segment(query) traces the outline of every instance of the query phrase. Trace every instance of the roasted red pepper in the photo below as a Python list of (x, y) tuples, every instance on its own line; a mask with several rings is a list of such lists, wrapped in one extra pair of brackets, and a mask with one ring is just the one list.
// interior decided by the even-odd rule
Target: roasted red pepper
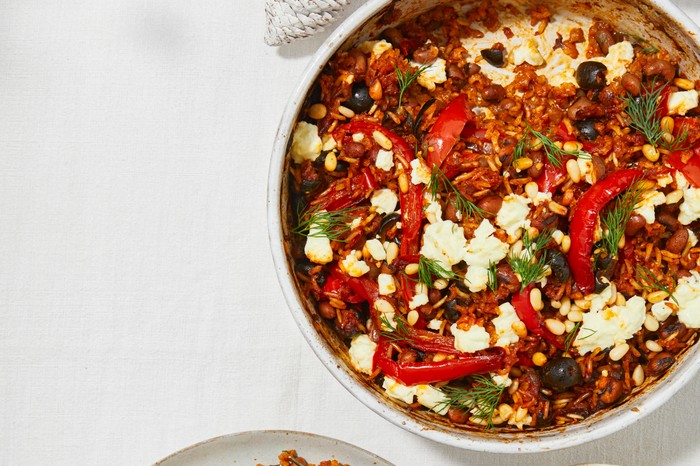
[(466, 124), (474, 120), (474, 114), (468, 106), (467, 96), (464, 94), (460, 94), (445, 107), (439, 115), (435, 123), (426, 137), (426, 141), (428, 144), (428, 152), (425, 158), (430, 168), (434, 165), (440, 167), (447, 156), (448, 156), (464, 129)]
[(687, 131), (687, 141), (697, 141), (693, 146), (685, 150), (679, 151), (675, 151), (666, 157), (665, 161), (676, 170), (680, 171), (691, 184), (696, 187), (700, 187), (700, 141), (697, 140), (700, 138), (700, 120), (696, 118), (691, 118), (687, 117), (683, 118), (675, 118), (674, 136), (678, 138), (682, 131)]
[(598, 215), (607, 204), (618, 195), (630, 187), (633, 182), (643, 177), (643, 171), (636, 169), (623, 169), (611, 173), (604, 179), (597, 182), (586, 191), (578, 202), (570, 226), (571, 247), (568, 256), (568, 260), (575, 282), (582, 293), (587, 294), (594, 290), (595, 282), (591, 259), (591, 255), (594, 242), (594, 236)]
[[(326, 281), (322, 287), (322, 291), (328, 298), (332, 297), (348, 303), (359, 303), (365, 300), (352, 291), (352, 290), (344, 279), (337, 276), (333, 273), (333, 269), (331, 269), (331, 275), (327, 277)], [(340, 274), (339, 269), (336, 273)]]
[(541, 337), (546, 341), (550, 343), (559, 349), (564, 350), (565, 346), (562, 338), (554, 334), (548, 330), (542, 317), (533, 307), (530, 300), (530, 295), (535, 284), (531, 284), (512, 296), (511, 302), (519, 318), (530, 332)]
[(319, 195), (320, 202), (313, 205), (315, 209), (332, 211), (339, 210), (359, 203), (372, 193), (379, 186), (369, 169), (365, 169), (353, 177), (349, 181), (346, 179), (341, 179), (333, 183), (327, 188), (325, 192)]
[(549, 161), (545, 161), (545, 165), (543, 173), (534, 180), (537, 183), (539, 192), (554, 193), (559, 185), (561, 184), (561, 180), (566, 178), (567, 174), (565, 166), (567, 159), (564, 159), (559, 167), (552, 165)]
[(401, 363), (391, 359), (391, 345), (386, 341), (381, 341), (374, 355), (374, 366), (380, 368), (385, 375), (399, 381), (405, 385), (427, 384), (452, 380), (475, 374), (497, 371), (503, 368), (505, 353), (503, 348), (495, 347), (478, 354), (471, 354), (438, 362), (423, 362)]
[(400, 136), (394, 132), (377, 123), (366, 121), (357, 120), (344, 124), (334, 131), (334, 139), (339, 140), (346, 134), (361, 133), (372, 139), (374, 131), (380, 132), (392, 142), (392, 150), (400, 156), (399, 160), (406, 170), (410, 170), (410, 162), (414, 157), (414, 152), (410, 145)]

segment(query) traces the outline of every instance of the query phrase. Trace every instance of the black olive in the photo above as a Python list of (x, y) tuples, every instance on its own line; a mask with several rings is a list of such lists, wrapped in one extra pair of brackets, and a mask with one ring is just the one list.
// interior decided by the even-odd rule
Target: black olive
[(555, 277), (560, 283), (564, 283), (570, 278), (571, 274), (569, 265), (566, 258), (562, 252), (553, 248), (552, 250), (548, 250), (547, 256), (547, 260), (550, 266)]
[(328, 152), (322, 152), (312, 163), (312, 165), (316, 168), (323, 168), (325, 165), (325, 160), (327, 156)]
[(599, 274), (595, 274), (594, 279), (595, 284), (594, 289), (594, 293), (598, 294), (602, 293), (610, 284), (609, 282), (603, 282)]
[(321, 181), (319, 180), (310, 180), (304, 179), (301, 183), (300, 188), (302, 192), (306, 193), (310, 193), (317, 189), (321, 183)]
[(575, 125), (578, 129), (583, 137), (588, 140), (594, 140), (598, 137), (599, 133), (597, 131), (595, 127), (595, 121), (592, 119), (586, 119), (575, 122)]
[(443, 310), (444, 308), (444, 317), (449, 321), (453, 323), (457, 321), (462, 315), (455, 307), (456, 305), (460, 304), (456, 298), (452, 300), (448, 301), (444, 304)]
[(576, 385), (583, 383), (582, 375), (578, 364), (574, 359), (566, 357), (561, 357), (550, 360), (542, 367), (541, 378), (543, 383), (548, 387), (559, 390), (565, 390)]
[[(424, 103), (418, 113), (414, 121), (411, 126), (414, 134), (418, 140), (420, 138), (420, 127), (424, 113), (428, 109), (435, 103), (436, 99), (432, 98)], [(409, 115), (407, 112), (407, 116)]]
[(378, 235), (382, 242), (386, 241), (386, 234), (389, 229), (400, 219), (400, 213), (394, 213), (387, 215), (383, 218), (378, 231)]
[(501, 68), (505, 66), (505, 57), (504, 50), (496, 49), (483, 49), (480, 53), (485, 60), (490, 64), (495, 67)]
[(321, 270), (320, 272), (315, 275), (315, 279), (318, 286), (321, 288), (325, 285), (328, 275), (324, 270)]
[(356, 113), (361, 113), (369, 111), (374, 103), (374, 100), (370, 97), (368, 87), (362, 82), (352, 84), (352, 93), (350, 98), (341, 104)]
[(307, 260), (303, 260), (301, 261), (297, 261), (294, 266), (295, 271), (303, 274), (308, 276), (310, 272), (311, 269), (316, 266), (316, 265)]
[(337, 173), (340, 173), (347, 172), (349, 168), (349, 164), (347, 161), (341, 160), (337, 160), (336, 167), (334, 171)]
[(607, 67), (601, 63), (594, 61), (586, 61), (579, 65), (576, 71), (576, 80), (580, 88), (587, 90), (596, 89), (602, 89), (606, 84), (606, 79), (605, 72), (607, 71)]

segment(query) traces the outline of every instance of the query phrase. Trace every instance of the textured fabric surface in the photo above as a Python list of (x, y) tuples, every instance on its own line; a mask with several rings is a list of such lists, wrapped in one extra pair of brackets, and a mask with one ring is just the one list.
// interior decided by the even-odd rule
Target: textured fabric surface
[(323, 30), (324, 26), (328, 24), (341, 13), (343, 7), (347, 5), (347, 0), (266, 0), (265, 10), (266, 14), (266, 23), (265, 40), (268, 45), (280, 45), (294, 40), (311, 36)]
[[(381, 455), (398, 465), (570, 465), (587, 462), (632, 465), (691, 465), (700, 463), (700, 424), (692, 407), (700, 395), (700, 378), (694, 380), (661, 409), (631, 427), (599, 441), (568, 450), (516, 456), (469, 452), (439, 445), (401, 430), (362, 406), (323, 367), (300, 336), (277, 284), (268, 248), (265, 203), (269, 154), (281, 113), (307, 62), (329, 32), (276, 49), (264, 45), (265, 14), (261, 2), (234, 0), (193, 1), (187, 0), (0, 1), (0, 398), (0, 465), (147, 465), (193, 443), (225, 433), (259, 429), (285, 429), (309, 431), (345, 440)], [(700, 4), (687, 0), (681, 4), (700, 21)]]

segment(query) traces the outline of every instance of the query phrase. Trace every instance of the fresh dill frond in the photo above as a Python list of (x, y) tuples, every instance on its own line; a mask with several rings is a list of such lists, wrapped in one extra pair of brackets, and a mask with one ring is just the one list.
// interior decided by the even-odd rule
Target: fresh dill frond
[(600, 222), (605, 231), (602, 239), (604, 248), (610, 256), (617, 256), (619, 243), (624, 233), (627, 224), (635, 208), (642, 200), (643, 188), (641, 183), (634, 181), (630, 188), (616, 198), (613, 207), (600, 216)]
[(507, 260), (514, 272), (518, 275), (521, 282), (521, 290), (530, 284), (541, 280), (548, 274), (547, 255), (545, 251), (538, 255), (546, 246), (549, 242), (554, 231), (550, 229), (543, 230), (536, 238), (531, 238), (527, 230), (523, 230), (522, 238), (523, 248), (522, 252), (518, 255), (512, 253), (508, 255)]
[(662, 147), (672, 152), (675, 151), (686, 150), (690, 148), (690, 146), (686, 144), (689, 134), (689, 129), (687, 124), (684, 121), (677, 130), (678, 136), (674, 137), (667, 141), (663, 135), (660, 143)]
[(494, 295), (498, 287), (498, 283), (497, 264), (491, 261), (488, 268), (488, 285)]
[(635, 267), (636, 277), (637, 281), (641, 282), (643, 290), (648, 291), (662, 291), (668, 294), (671, 299), (678, 305), (680, 305), (673, 293), (677, 285), (674, 279), (673, 289), (671, 289), (662, 283), (655, 274), (645, 266), (638, 265)]
[(395, 71), (397, 79), (399, 86), (399, 98), (397, 108), (400, 108), (402, 105), (402, 98), (404, 93), (408, 88), (426, 69), (431, 66), (428, 64), (424, 64), (420, 66), (414, 71), (408, 70), (403, 72), (397, 67), (395, 67)]
[(520, 139), (518, 141), (514, 149), (512, 157), (512, 161), (514, 162), (519, 159), (525, 156), (528, 146), (528, 142), (529, 138), (526, 134)]
[(398, 317), (394, 317), (395, 324), (388, 318), (386, 314), (382, 313), (379, 318), (383, 328), (387, 330), (382, 329), (381, 334), (389, 340), (395, 342), (410, 341), (409, 333), (403, 318)]
[(567, 334), (565, 338), (565, 352), (568, 352), (572, 344), (581, 325), (581, 322), (577, 322), (571, 330)]
[(651, 145), (658, 146), (663, 137), (664, 132), (661, 126), (661, 118), (659, 114), (660, 98), (663, 91), (668, 84), (656, 87), (656, 79), (654, 78), (649, 88), (642, 83), (640, 95), (636, 97), (628, 93), (622, 100), (626, 105), (626, 112), (631, 119), (630, 127), (643, 134)]
[(490, 213), (485, 211), (469, 200), (457, 189), (437, 165), (433, 165), (429, 183), (428, 184), (432, 199), (436, 199), (438, 194), (441, 190), (445, 190), (449, 195), (450, 191), (455, 197), (450, 200), (456, 209), (460, 211), (464, 215), (468, 217), (474, 216), (482, 219)]
[(328, 211), (322, 210), (317, 207), (298, 214), (299, 221), (296, 227), (292, 229), (292, 233), (306, 237), (323, 238), (327, 238), (331, 240), (342, 241), (338, 239), (351, 229), (351, 222), (357, 217), (353, 214), (363, 209), (355, 207), (351, 207), (333, 211)]
[(464, 278), (462, 277), (451, 270), (443, 267), (439, 261), (420, 256), (418, 274), (418, 281), (429, 287), (432, 287), (435, 280), (441, 278), (449, 280), (460, 280)]
[(564, 157), (568, 156), (583, 159), (590, 159), (592, 155), (587, 152), (582, 150), (565, 150), (557, 145), (549, 136), (536, 130), (527, 122), (525, 122), (526, 133), (515, 147), (516, 151), (520, 150), (516, 157), (515, 150), (513, 156), (513, 160), (516, 160), (524, 155), (527, 144), (525, 141), (529, 135), (542, 143), (542, 147), (547, 158), (551, 164), (558, 168), (562, 167)]
[(440, 389), (447, 398), (439, 403), (435, 408), (453, 407), (472, 412), (474, 417), (487, 422), (487, 428), (493, 428), (493, 417), (506, 385), (498, 385), (489, 377), (481, 375), (476, 375), (472, 377), (473, 383), (472, 387), (457, 387), (445, 386)]
[(584, 340), (589, 338), (597, 333), (597, 330), (596, 330), (589, 328), (585, 327), (580, 329), (582, 330), (580, 331), (586, 331), (590, 333), (584, 337), (578, 338), (580, 340)]
[(621, 34), (634, 39), (634, 45), (638, 45), (642, 47), (640, 51), (645, 54), (653, 54), (657, 53), (661, 50), (648, 40), (638, 35), (622, 31), (617, 31)]

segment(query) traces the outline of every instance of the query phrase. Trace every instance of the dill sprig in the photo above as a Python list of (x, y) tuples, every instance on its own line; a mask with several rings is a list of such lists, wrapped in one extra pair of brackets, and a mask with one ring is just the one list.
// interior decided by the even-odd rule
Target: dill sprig
[(616, 198), (614, 206), (600, 216), (601, 225), (606, 229), (602, 239), (604, 248), (610, 256), (617, 256), (619, 243), (625, 230), (627, 224), (636, 206), (641, 201), (644, 190), (642, 184), (638, 181), (634, 181), (629, 189)]
[(434, 280), (441, 278), (449, 280), (460, 280), (464, 278), (450, 269), (444, 268), (439, 261), (421, 256), (420, 257), (418, 265), (419, 266), (418, 273), (418, 282), (422, 283), (429, 287), (432, 287)]
[(580, 329), (582, 330), (580, 331), (586, 331), (590, 333), (584, 337), (578, 338), (580, 340), (584, 340), (589, 338), (597, 333), (597, 330), (596, 330), (589, 328), (585, 327)]
[(362, 208), (351, 207), (333, 211), (325, 211), (316, 207), (298, 214), (299, 221), (296, 227), (292, 231), (293, 234), (309, 237), (324, 238), (343, 242), (338, 239), (351, 229), (351, 223), (356, 217), (354, 214)]
[(634, 45), (638, 45), (638, 46), (642, 47), (640, 51), (645, 54), (653, 54), (657, 53), (661, 50), (648, 40), (638, 35), (622, 31), (617, 31), (621, 34), (634, 39)]
[(480, 419), (487, 422), (487, 428), (493, 428), (493, 417), (506, 385), (498, 385), (489, 377), (481, 375), (476, 375), (472, 377), (474, 383), (470, 388), (445, 386), (440, 389), (447, 398), (435, 407), (454, 407), (472, 412), (475, 418)]
[(488, 286), (495, 295), (498, 286), (497, 264), (490, 260), (488, 270)]
[(433, 200), (436, 199), (438, 192), (442, 190), (453, 193), (454, 198), (450, 200), (457, 210), (467, 217), (475, 216), (483, 219), (485, 215), (490, 213), (480, 208), (475, 204), (466, 198), (452, 183), (437, 165), (433, 166), (428, 186)]
[[(521, 140), (522, 141), (526, 139), (528, 135), (537, 139), (541, 142), (546, 156), (549, 162), (553, 165), (558, 168), (562, 166), (564, 156), (570, 156), (585, 159), (589, 159), (592, 157), (588, 152), (580, 150), (570, 151), (565, 150), (557, 145), (550, 137), (536, 130), (529, 125), (526, 121), (526, 133)], [(517, 160), (516, 151), (520, 150), (520, 157), (523, 155), (526, 148), (526, 143), (525, 143), (519, 148), (516, 144), (513, 160)]]
[(571, 330), (567, 334), (565, 338), (565, 352), (568, 352), (572, 344), (581, 325), (581, 322), (577, 322)]
[(410, 341), (409, 333), (403, 318), (398, 317), (394, 317), (395, 324), (388, 318), (386, 314), (382, 314), (379, 318), (381, 323), (387, 330), (381, 330), (381, 334), (389, 340), (395, 342)]
[(537, 237), (531, 238), (527, 230), (523, 229), (523, 237), (522, 235), (523, 248), (522, 252), (518, 255), (512, 253), (508, 255), (507, 260), (514, 272), (519, 276), (521, 283), (521, 290), (530, 284), (541, 280), (548, 274), (548, 267), (546, 263), (546, 250), (538, 258), (538, 254), (544, 249), (551, 239), (553, 233), (553, 229), (546, 229), (539, 233)]
[(641, 282), (643, 290), (648, 291), (661, 291), (666, 292), (673, 301), (679, 306), (679, 303), (673, 293), (677, 285), (674, 279), (673, 289), (671, 289), (662, 283), (653, 272), (646, 267), (638, 264), (635, 268), (636, 276), (637, 281)]
[(420, 66), (414, 71), (408, 70), (403, 72), (397, 67), (395, 65), (395, 71), (397, 79), (399, 86), (399, 96), (397, 108), (400, 108), (402, 105), (402, 99), (403, 95), (406, 90), (418, 77), (421, 74), (431, 65), (428, 64), (424, 64)]

